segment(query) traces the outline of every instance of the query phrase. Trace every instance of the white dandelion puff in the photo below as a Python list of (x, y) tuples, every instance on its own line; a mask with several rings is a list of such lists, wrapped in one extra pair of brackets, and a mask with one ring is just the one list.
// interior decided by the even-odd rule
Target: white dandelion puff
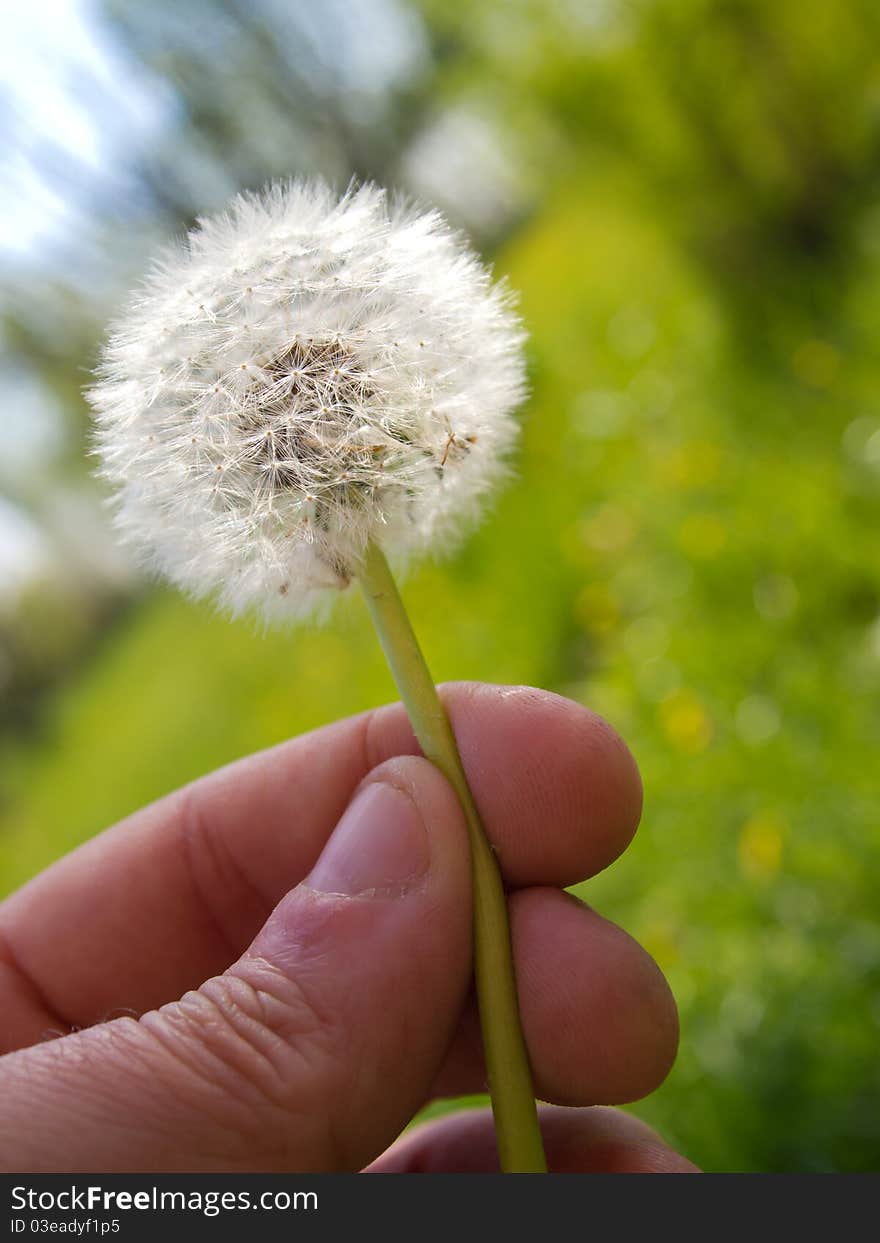
[(523, 334), (507, 293), (438, 214), (391, 201), (383, 190), (368, 184), (338, 197), (323, 183), (296, 181), (237, 198), (224, 214), (201, 220), (184, 242), (165, 253), (114, 327), (89, 398), (95, 411), (97, 451), (114, 494), (118, 528), (150, 566), (195, 595), (213, 594), (234, 613), (254, 606), (269, 617), (307, 613), (349, 583), (372, 540), (399, 562), (432, 547), (446, 547), (479, 512), (483, 500), (501, 474), (518, 426), (511, 414), (524, 395)]

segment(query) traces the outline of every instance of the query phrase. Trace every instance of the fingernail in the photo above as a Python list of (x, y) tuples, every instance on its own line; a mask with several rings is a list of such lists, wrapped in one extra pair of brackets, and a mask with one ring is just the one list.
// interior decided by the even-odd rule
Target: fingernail
[(353, 896), (402, 896), (417, 885), (426, 873), (430, 859), (429, 841), (422, 817), (415, 803), (404, 791), (384, 781), (374, 781), (360, 789), (338, 824), (305, 883), (315, 891)]

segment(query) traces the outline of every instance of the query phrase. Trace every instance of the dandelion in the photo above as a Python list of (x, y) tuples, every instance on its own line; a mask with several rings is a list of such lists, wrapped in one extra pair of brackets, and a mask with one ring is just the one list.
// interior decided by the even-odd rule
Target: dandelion
[(120, 319), (104, 354), (100, 381), (92, 391), (104, 475), (114, 489), (118, 527), (149, 565), (194, 595), (215, 593), (233, 613), (254, 607), (270, 618), (309, 613), (357, 576), (368, 544), (377, 539), (399, 565), (426, 549), (450, 548), (499, 476), (517, 427), (510, 413), (523, 396), (522, 334), (508, 297), (437, 214), (390, 203), (382, 190), (367, 185), (338, 200), (321, 184), (295, 182), (259, 196), (239, 196), (224, 215), (202, 220), (185, 243), (168, 251)]
[(91, 395), (102, 474), (112, 487), (118, 528), (151, 567), (194, 595), (212, 594), (233, 613), (254, 608), (270, 620), (311, 613), (358, 579), (423, 753), (439, 767), (457, 792), (468, 822), (473, 871), (475, 971), (485, 1054), (502, 1170), (545, 1170), (527, 1054), (518, 1014), (506, 905), (498, 868), (470, 793), (453, 736), (394, 582), (387, 558), (401, 565), (421, 552), (447, 549), (475, 517), (504, 468), (517, 429), (512, 413), (524, 395), (523, 333), (509, 296), (438, 214), (391, 201), (383, 190), (367, 184), (338, 198), (322, 183), (296, 181), (235, 199), (225, 214), (202, 220), (183, 243), (167, 251), (114, 326)]

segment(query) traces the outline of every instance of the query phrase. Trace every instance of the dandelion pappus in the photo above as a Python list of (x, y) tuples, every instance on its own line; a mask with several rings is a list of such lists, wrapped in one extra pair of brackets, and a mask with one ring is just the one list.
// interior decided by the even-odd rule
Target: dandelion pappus
[(448, 419), (444, 417), (447, 433), (446, 440), (439, 463), (441, 469), (445, 467), (451, 453), (458, 451), (466, 454), (469, 449), (478, 439), (476, 435), (471, 434), (461, 437), (454, 432)]

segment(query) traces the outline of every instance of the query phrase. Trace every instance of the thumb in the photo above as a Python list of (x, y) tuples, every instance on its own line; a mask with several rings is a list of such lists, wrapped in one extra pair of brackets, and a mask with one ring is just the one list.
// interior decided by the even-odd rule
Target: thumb
[[(424, 759), (405, 756), (382, 765), (365, 778), (309, 876), (280, 902), (248, 950), (226, 973), (141, 1019), (121, 1018), (8, 1056), (0, 1061), (5, 1135), (15, 1135), (15, 1152), (0, 1152), (4, 1168), (37, 1171), (355, 1170), (370, 1162), (394, 1139), (424, 1100), (453, 1034), (468, 988), (470, 969), (470, 885), (465, 827), (456, 797), (441, 775)], [(37, 1109), (41, 1119), (40, 1135), (30, 1125)]]

